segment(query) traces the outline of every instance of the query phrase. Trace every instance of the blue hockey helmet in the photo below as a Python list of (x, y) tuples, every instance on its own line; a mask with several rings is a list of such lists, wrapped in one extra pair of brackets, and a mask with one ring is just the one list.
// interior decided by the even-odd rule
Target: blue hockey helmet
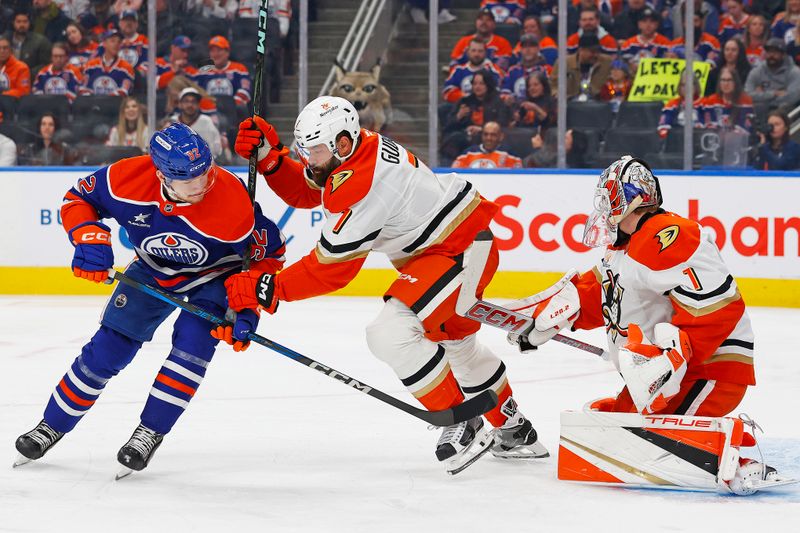
[(201, 176), (211, 168), (213, 162), (210, 148), (203, 138), (187, 125), (180, 123), (174, 123), (163, 129), (154, 133), (150, 141), (150, 155), (154, 164), (167, 180), (190, 180)]

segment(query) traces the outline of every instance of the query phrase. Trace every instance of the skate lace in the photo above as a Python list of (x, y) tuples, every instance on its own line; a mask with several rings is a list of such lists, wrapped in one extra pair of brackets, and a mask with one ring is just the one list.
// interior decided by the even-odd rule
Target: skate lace
[(752, 435), (755, 442), (757, 451), (759, 455), (761, 467), (761, 474), (760, 478), (762, 481), (766, 479), (767, 471), (767, 467), (764, 456), (757, 439), (756, 438), (756, 429), (764, 433), (764, 432), (760, 425), (757, 423), (748, 415), (744, 413), (740, 413), (738, 417), (743, 423), (745, 425), (751, 428)]
[(29, 433), (29, 437), (40, 445), (42, 449), (46, 449), (59, 438), (60, 434), (43, 421), (36, 429)]
[(139, 452), (145, 458), (149, 456), (157, 441), (158, 434), (150, 429), (140, 425), (135, 430), (127, 445)]
[(438, 446), (439, 445), (452, 442), (460, 442), (462, 435), (463, 435), (467, 425), (467, 422), (463, 422), (456, 425), (446, 427), (438, 442)]

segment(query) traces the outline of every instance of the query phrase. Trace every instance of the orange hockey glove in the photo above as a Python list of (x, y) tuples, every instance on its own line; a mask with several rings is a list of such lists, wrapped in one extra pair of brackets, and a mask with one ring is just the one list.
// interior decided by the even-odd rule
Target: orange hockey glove
[(258, 313), (250, 309), (244, 309), (238, 313), (234, 325), (219, 325), (210, 331), (210, 335), (214, 338), (222, 341), (232, 346), (235, 352), (241, 352), (247, 350), (250, 344), (247, 334), (256, 332), (259, 320)]
[(277, 133), (272, 125), (260, 117), (256, 116), (246, 119), (240, 123), (234, 147), (236, 153), (245, 159), (249, 159), (251, 155), (257, 151), (258, 165), (259, 172), (264, 173), (272, 169), (277, 163), (279, 156), (288, 154), (288, 149), (281, 144)]
[(225, 282), (228, 298), (228, 306), (238, 312), (244, 309), (256, 310), (260, 308), (272, 315), (277, 309), (279, 302), (275, 293), (275, 275), (252, 270), (232, 275)]

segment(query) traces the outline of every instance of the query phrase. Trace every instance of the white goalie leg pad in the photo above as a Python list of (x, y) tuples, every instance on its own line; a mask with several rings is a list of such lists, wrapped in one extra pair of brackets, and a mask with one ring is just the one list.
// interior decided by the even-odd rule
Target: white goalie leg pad
[(741, 440), (743, 428), (740, 419), (697, 417), (674, 415), (647, 415), (593, 411), (566, 411), (561, 413), (561, 432), (558, 463), (558, 479), (570, 481), (628, 487), (710, 491), (727, 491), (727, 482), (735, 476), (739, 462), (739, 450), (735, 447)]

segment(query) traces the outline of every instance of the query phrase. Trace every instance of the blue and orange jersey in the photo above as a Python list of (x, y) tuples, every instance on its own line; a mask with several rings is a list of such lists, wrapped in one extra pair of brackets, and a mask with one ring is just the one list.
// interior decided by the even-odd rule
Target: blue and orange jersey
[[(695, 55), (693, 59), (710, 63), (712, 67), (716, 66), (719, 61), (720, 55), (720, 43), (717, 38), (708, 33), (703, 32), (699, 40), (695, 45)], [(671, 52), (680, 58), (685, 58), (685, 42), (683, 36), (672, 41), (671, 46)]]
[[(558, 56), (558, 47), (556, 42), (550, 37), (543, 37), (539, 43), (539, 52), (545, 59), (550, 66), (554, 66)], [(521, 61), (520, 54), (521, 44), (517, 43), (513, 50), (511, 65), (516, 65)]]
[(18, 98), (25, 95), (30, 94), (31, 89), (30, 80), (30, 70), (27, 64), (10, 55), (5, 64), (0, 67), (0, 94), (11, 96)]
[(499, 87), (504, 76), (503, 71), (489, 60), (487, 58), (481, 66), (475, 67), (470, 64), (462, 65), (458, 65), (451, 69), (450, 74), (444, 83), (443, 90), (443, 98), (447, 101), (453, 103), (472, 93), (472, 79), (475, 73), (481, 70), (486, 70), (492, 73), (495, 80), (495, 86)]
[(542, 61), (535, 64), (529, 67), (525, 67), (521, 64), (514, 65), (506, 74), (502, 81), (501, 94), (513, 94), (517, 99), (524, 99), (526, 95), (526, 81), (530, 74), (539, 71), (543, 72), (549, 77), (552, 71), (552, 67), (542, 57)]
[[(130, 38), (124, 38), (121, 43), (119, 56), (133, 66), (134, 69), (146, 74), (149, 49), (149, 42), (146, 36), (138, 33)], [(96, 56), (102, 56), (104, 52), (104, 48), (101, 44), (97, 49)]]
[[(168, 59), (159, 57), (157, 61), (156, 85), (158, 90), (162, 90), (166, 88), (169, 83), (174, 77), (176, 73)], [(189, 79), (195, 79), (198, 72), (196, 68), (190, 65), (184, 67), (183, 71)]]
[(792, 22), (787, 12), (784, 11), (777, 14), (773, 20), (771, 27), (771, 32), (773, 36), (783, 39), (787, 31), (793, 28), (797, 25), (793, 22)]
[(128, 62), (118, 57), (112, 64), (106, 65), (101, 55), (90, 60), (84, 67), (84, 79), (80, 89), (80, 95), (113, 95), (126, 96), (132, 91), (135, 76), (133, 68)]
[[(511, 61), (512, 51), (512, 47), (508, 40), (500, 36), (493, 34), (490, 40), (486, 44), (487, 58), (502, 68), (506, 68)], [(451, 53), (451, 57), (450, 66), (461, 65), (468, 63), (467, 52), (469, 44), (476, 35), (468, 35), (461, 38), (456, 44)]]
[(160, 287), (175, 292), (184, 292), (210, 280), (239, 269), (248, 244), (252, 241), (252, 269), (275, 272), (283, 264), (285, 247), (283, 236), (277, 226), (263, 215), (258, 204), (252, 206), (244, 183), (230, 172), (220, 167), (213, 167), (215, 183), (202, 200), (194, 205), (175, 201), (168, 196), (156, 175), (156, 169), (148, 155), (122, 160), (80, 179), (66, 194), (61, 210), (63, 225), (67, 232), (80, 224), (105, 219), (114, 219), (125, 229), (138, 259)]
[(82, 71), (88, 61), (97, 55), (98, 43), (92, 41), (85, 46), (69, 52), (69, 64), (78, 68)]
[[(617, 40), (601, 27), (599, 27), (598, 36), (600, 43), (600, 49), (601, 53), (609, 55), (616, 56), (618, 52), (618, 45)], [(569, 36), (567, 42), (567, 48), (568, 54), (572, 54), (577, 53), (580, 36), (582, 35), (582, 30), (579, 31)]]
[(526, 0), (481, 0), (480, 10), (486, 9), (490, 11), (493, 15), (496, 23), (501, 24), (521, 24), (526, 7)]
[(660, 33), (656, 33), (653, 39), (648, 42), (643, 41), (640, 34), (635, 35), (624, 42), (621, 48), (621, 55), (628, 61), (637, 61), (643, 58), (663, 58), (671, 50), (672, 44), (670, 40)]
[[(672, 127), (682, 125), (684, 106), (684, 100), (681, 96), (666, 102), (663, 106), (657, 130), (660, 137), (666, 137)], [(703, 106), (703, 98), (698, 98), (694, 101), (693, 112), (693, 124), (697, 127), (703, 127), (702, 119), (704, 109)]]
[(68, 64), (65, 68), (59, 71), (54, 71), (52, 63), (40, 70), (35, 79), (33, 86), (33, 94), (64, 95), (72, 102), (78, 93), (82, 80), (82, 74), (78, 68)]
[(505, 150), (499, 149), (487, 151), (482, 144), (469, 147), (466, 151), (457, 157), (451, 165), (455, 168), (479, 168), (483, 169), (504, 168), (522, 168), (522, 160)]
[(240, 63), (231, 61), (222, 68), (218, 68), (213, 65), (205, 66), (199, 69), (193, 80), (205, 90), (211, 96), (221, 95), (233, 96), (237, 104), (247, 104), (251, 98), (251, 81), (249, 73), (246, 67)]
[(726, 103), (717, 93), (714, 93), (703, 99), (702, 103), (703, 123), (704, 127), (713, 127), (727, 129), (739, 129), (749, 133), (752, 129), (754, 113), (753, 103), (751, 97), (745, 94), (741, 95), (739, 102), (734, 105)]
[[(746, 53), (747, 59), (751, 66), (755, 66), (759, 64), (765, 60), (765, 51), (763, 45), (757, 45), (746, 48)], [(787, 52), (792, 53), (788, 51), (791, 47), (791, 43), (787, 48)]]
[[(610, 15), (615, 16), (620, 13), (623, 9), (623, 0), (597, 0), (596, 4), (599, 10), (603, 13)], [(572, 4), (577, 7), (579, 6), (581, 0), (572, 0)]]
[(726, 13), (720, 17), (718, 36), (719, 43), (723, 43), (732, 38), (743, 34), (750, 19), (750, 14), (744, 14), (741, 20), (737, 21), (734, 20), (729, 13)]

